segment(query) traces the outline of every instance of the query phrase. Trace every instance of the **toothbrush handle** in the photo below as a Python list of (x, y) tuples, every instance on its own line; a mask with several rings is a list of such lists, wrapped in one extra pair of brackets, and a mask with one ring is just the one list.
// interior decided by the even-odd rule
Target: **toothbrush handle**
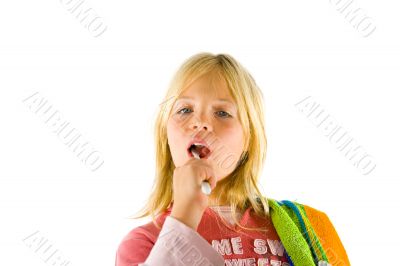
[[(209, 195), (210, 195), (211, 191), (211, 187), (209, 183), (210, 182), (204, 181), (203, 181), (201, 185), (201, 189), (204, 194)], [(197, 152), (192, 152), (193, 156), (197, 159), (201, 159), (199, 155), (199, 154), (195, 153)]]

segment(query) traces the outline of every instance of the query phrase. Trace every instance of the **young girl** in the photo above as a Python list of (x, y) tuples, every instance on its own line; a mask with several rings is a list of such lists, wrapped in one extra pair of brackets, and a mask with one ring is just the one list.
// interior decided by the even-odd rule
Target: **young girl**
[(266, 139), (264, 127), (263, 96), (252, 77), (241, 64), (227, 54), (200, 53), (191, 57), (182, 65), (173, 78), (157, 117), (155, 127), (156, 159), (156, 177), (152, 193), (146, 205), (136, 218), (151, 216), (153, 221), (131, 230), (119, 245), (116, 256), (116, 266), (150, 265), (297, 265), (350, 265), (346, 252), (331, 222), (325, 213), (296, 202), (276, 200), (264, 197), (257, 186), (266, 154)]

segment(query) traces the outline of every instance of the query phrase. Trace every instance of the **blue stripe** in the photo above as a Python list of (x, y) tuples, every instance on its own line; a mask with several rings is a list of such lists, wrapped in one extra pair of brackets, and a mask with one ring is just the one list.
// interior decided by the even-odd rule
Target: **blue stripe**
[(315, 262), (318, 261), (317, 256), (315, 253), (313, 246), (311, 244), (310, 238), (307, 231), (304, 221), (296, 205), (292, 203), (293, 202), (287, 200), (283, 200), (282, 203), (294, 211), (299, 222), (304, 235), (312, 253)]
[(290, 266), (294, 266), (294, 264), (291, 259), (289, 255), (286, 253), (286, 257), (288, 261)]

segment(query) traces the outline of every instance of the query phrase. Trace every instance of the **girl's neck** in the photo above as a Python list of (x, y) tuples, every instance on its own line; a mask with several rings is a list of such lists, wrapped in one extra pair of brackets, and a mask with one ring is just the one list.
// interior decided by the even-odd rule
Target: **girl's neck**
[(222, 196), (218, 196), (218, 198), (215, 194), (211, 193), (211, 195), (209, 197), (208, 205), (211, 206), (225, 206), (230, 205), (229, 201), (224, 197)]

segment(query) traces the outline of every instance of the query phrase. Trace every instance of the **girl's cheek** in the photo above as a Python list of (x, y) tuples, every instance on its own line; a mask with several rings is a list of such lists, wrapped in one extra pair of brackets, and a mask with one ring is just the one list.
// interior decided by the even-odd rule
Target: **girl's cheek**
[(238, 126), (238, 124), (234, 122), (227, 122), (223, 124), (223, 128), (226, 132), (231, 133), (237, 133), (237, 132), (242, 130), (240, 126)]
[(182, 138), (185, 134), (186, 130), (182, 125), (181, 123), (177, 123), (176, 121), (171, 121), (171, 122), (168, 128), (169, 133), (171, 136), (173, 138), (177, 140), (182, 140)]
[(187, 116), (176, 114), (175, 115), (171, 117), (171, 121), (174, 125), (176, 127), (183, 128), (188, 126), (188, 124), (190, 121), (189, 117)]

